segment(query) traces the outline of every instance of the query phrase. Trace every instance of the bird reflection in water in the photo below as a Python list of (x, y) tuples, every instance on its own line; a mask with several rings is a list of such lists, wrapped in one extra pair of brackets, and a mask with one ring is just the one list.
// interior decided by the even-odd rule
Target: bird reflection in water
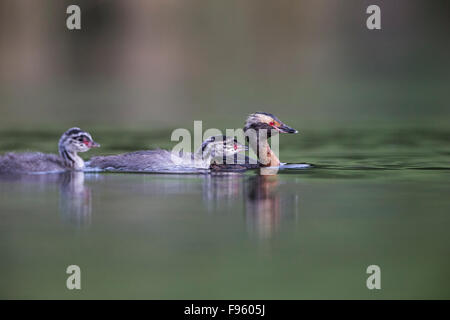
[[(248, 233), (261, 239), (270, 238), (278, 232), (282, 223), (295, 221), (297, 210), (297, 195), (286, 188), (279, 175), (250, 175), (246, 173), (230, 172), (217, 172), (192, 179), (192, 176), (181, 175), (175, 176), (158, 176), (158, 179), (143, 179), (144, 185), (134, 184), (133, 193), (155, 196), (161, 194), (166, 195), (182, 195), (187, 194), (197, 187), (200, 179), (203, 197), (203, 204), (210, 214), (239, 214), (243, 213)], [(84, 228), (91, 225), (92, 210), (92, 189), (86, 185), (85, 180), (110, 179), (117, 183), (117, 177), (113, 176), (104, 177), (97, 174), (86, 174), (82, 172), (66, 172), (58, 174), (38, 175), (25, 175), (9, 177), (0, 177), (0, 179), (17, 182), (25, 192), (29, 192), (30, 186), (34, 193), (37, 189), (32, 185), (38, 185), (41, 191), (53, 190), (56, 185), (59, 190), (59, 211), (62, 222), (66, 223), (78, 228)], [(101, 187), (93, 183), (93, 187)], [(125, 184), (128, 191), (130, 186)]]
[(203, 191), (204, 199), (204, 203), (209, 212), (217, 212), (222, 209), (228, 212), (234, 209), (237, 203), (241, 203), (240, 201), (244, 187), (244, 177), (241, 173), (229, 172), (223, 172), (219, 173), (213, 173), (204, 177)]
[(54, 192), (55, 185), (59, 190), (59, 210), (62, 221), (77, 227), (85, 227), (91, 225), (92, 204), (91, 189), (85, 185), (85, 174), (82, 172), (62, 172), (64, 173), (34, 174), (16, 174), (0, 175), (1, 182), (15, 183), (15, 190), (21, 190), (25, 194), (29, 192)]
[[(298, 196), (292, 193), (280, 192), (280, 180), (278, 175), (274, 175), (269, 172), (262, 172), (258, 175), (249, 176), (241, 173), (226, 172), (222, 172), (206, 176), (203, 188), (204, 200), (206, 206), (209, 212), (217, 213), (222, 211), (229, 212), (233, 210), (244, 211), (246, 222), (248, 232), (260, 239), (266, 239), (272, 237), (279, 229), (280, 225), (283, 220), (290, 221), (295, 221), (298, 209)], [(243, 203), (242, 208), (238, 206)]]
[(281, 212), (279, 185), (278, 175), (257, 175), (249, 178), (246, 184), (246, 193), (245, 210), (248, 228), (260, 238), (268, 238), (276, 232), (280, 224)]
[(67, 172), (60, 175), (60, 210), (63, 221), (68, 223), (76, 227), (86, 227), (91, 224), (92, 208), (92, 196), (90, 188), (85, 185), (85, 176), (83, 172)]

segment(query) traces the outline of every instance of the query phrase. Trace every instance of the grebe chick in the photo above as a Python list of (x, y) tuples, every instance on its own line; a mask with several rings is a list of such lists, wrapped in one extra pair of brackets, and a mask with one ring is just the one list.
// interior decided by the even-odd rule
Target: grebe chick
[[(237, 163), (236, 158), (234, 163), (228, 163), (224, 160), (222, 164), (214, 164), (210, 167), (214, 170), (232, 170), (253, 169), (263, 167), (276, 167), (280, 166), (281, 162), (275, 154), (270, 148), (268, 140), (270, 137), (279, 133), (297, 133), (298, 131), (286, 125), (282, 121), (272, 114), (264, 112), (256, 112), (247, 117), (243, 131), (250, 146), (257, 156), (258, 157), (257, 161), (248, 157), (245, 157), (245, 163)], [(263, 134), (264, 129), (266, 132)]]
[(97, 156), (92, 158), (87, 164), (87, 169), (97, 170), (128, 171), (174, 171), (186, 169), (209, 169), (211, 163), (214, 159), (221, 158), (223, 155), (228, 156), (234, 155), (249, 148), (237, 142), (236, 138), (224, 136), (213, 136), (203, 141), (202, 146), (194, 153), (188, 153), (179, 154), (166, 150), (160, 150), (162, 149), (138, 151), (123, 154), (106, 156)]
[(84, 169), (84, 162), (82, 158), (78, 156), (77, 152), (85, 152), (95, 147), (101, 146), (94, 142), (90, 134), (75, 127), (64, 132), (59, 141), (58, 147), (59, 155), (53, 154), (47, 154), (39, 152), (11, 153), (7, 153), (0, 157), (0, 173), (28, 173), (49, 172), (72, 171), (80, 171)]

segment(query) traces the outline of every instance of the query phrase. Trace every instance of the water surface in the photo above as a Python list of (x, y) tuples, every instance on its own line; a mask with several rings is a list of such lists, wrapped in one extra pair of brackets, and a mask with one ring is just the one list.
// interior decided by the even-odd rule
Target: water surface
[[(39, 175), (6, 176), (0, 177), (0, 298), (148, 298), (153, 299), (176, 298), (255, 298), (294, 299), (303, 298), (450, 298), (450, 268), (449, 131), (445, 129), (414, 129), (360, 130), (327, 130), (307, 133), (302, 136), (282, 136), (280, 152), (281, 161), (291, 163), (312, 163), (316, 167), (308, 169), (285, 168), (275, 176), (260, 176), (258, 172), (211, 174), (155, 174), (75, 173)], [(98, 131), (93, 135), (103, 146), (94, 154), (108, 154), (148, 147), (170, 147), (167, 133)], [(36, 150), (55, 152), (59, 132), (50, 131), (4, 131), (0, 133), (0, 150)], [(380, 265), (382, 272), (382, 290), (372, 292), (366, 288), (366, 267), (373, 264)], [(72, 264), (80, 265), (82, 272), (82, 291), (66, 290), (66, 267)]]

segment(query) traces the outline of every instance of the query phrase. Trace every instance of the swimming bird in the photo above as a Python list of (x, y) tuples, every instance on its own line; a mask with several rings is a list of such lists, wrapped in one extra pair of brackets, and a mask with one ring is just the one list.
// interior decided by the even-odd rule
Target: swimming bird
[(10, 153), (0, 156), (0, 173), (29, 173), (50, 172), (73, 171), (82, 171), (85, 165), (83, 159), (76, 153), (81, 152), (85, 152), (95, 147), (101, 146), (93, 140), (90, 134), (74, 126), (62, 134), (58, 144), (59, 155), (53, 154), (49, 154), (38, 152)]
[[(244, 131), (252, 149), (258, 156), (258, 160), (262, 166), (280, 166), (280, 161), (275, 153), (271, 149), (268, 140), (270, 137), (279, 133), (298, 133), (298, 131), (286, 125), (282, 121), (272, 114), (264, 112), (255, 112), (257, 113), (250, 114), (247, 119), (244, 127)], [(266, 134), (259, 134), (265, 129)], [(252, 135), (250, 131), (254, 131), (256, 134)]]
[(250, 146), (256, 154), (258, 158), (257, 161), (246, 156), (243, 163), (238, 163), (236, 155), (234, 159), (234, 163), (229, 163), (224, 158), (221, 164), (213, 163), (211, 167), (214, 170), (232, 170), (253, 169), (263, 167), (279, 167), (281, 163), (277, 156), (270, 147), (268, 139), (279, 133), (298, 133), (298, 131), (288, 126), (275, 116), (272, 114), (264, 112), (256, 112), (249, 115), (246, 120), (243, 131)]
[(200, 148), (194, 153), (187, 152), (182, 154), (160, 149), (137, 151), (118, 155), (100, 156), (93, 157), (87, 164), (87, 170), (124, 171), (148, 171), (152, 172), (165, 171), (182, 171), (188, 169), (209, 169), (212, 160), (219, 157), (234, 155), (249, 148), (239, 143), (236, 138), (224, 136), (213, 136), (204, 140)]

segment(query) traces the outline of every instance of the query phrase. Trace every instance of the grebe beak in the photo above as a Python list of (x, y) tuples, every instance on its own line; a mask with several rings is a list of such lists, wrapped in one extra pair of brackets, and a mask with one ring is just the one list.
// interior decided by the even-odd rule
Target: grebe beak
[(294, 133), (298, 133), (298, 131), (284, 124), (282, 124), (276, 128), (280, 131), (278, 132), (285, 133), (289, 133), (293, 134)]

